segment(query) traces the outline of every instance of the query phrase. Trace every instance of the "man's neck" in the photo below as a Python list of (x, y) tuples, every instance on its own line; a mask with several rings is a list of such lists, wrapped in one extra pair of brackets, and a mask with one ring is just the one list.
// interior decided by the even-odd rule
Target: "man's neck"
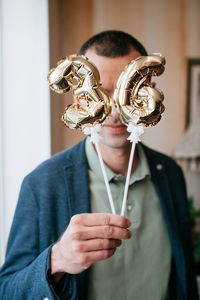
[[(127, 147), (123, 148), (111, 148), (100, 142), (99, 146), (104, 163), (115, 173), (117, 174), (121, 174), (125, 177), (126, 177), (128, 166), (131, 148), (131, 144), (127, 145)], [(135, 151), (131, 174), (132, 175), (136, 167), (138, 159), (137, 152), (138, 151)]]

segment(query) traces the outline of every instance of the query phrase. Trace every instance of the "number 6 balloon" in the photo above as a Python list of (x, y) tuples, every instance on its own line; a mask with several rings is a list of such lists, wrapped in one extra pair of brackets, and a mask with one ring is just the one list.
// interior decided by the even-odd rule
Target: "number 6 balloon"
[(160, 54), (154, 54), (147, 56), (142, 56), (130, 62), (121, 74), (117, 82), (114, 97), (116, 104), (118, 110), (120, 114), (122, 122), (129, 126), (130, 122), (135, 125), (142, 125), (145, 127), (152, 126), (156, 125), (159, 121), (164, 110), (164, 106), (162, 103), (164, 97), (163, 93), (159, 90), (151, 86), (151, 77), (160, 75), (164, 72), (165, 58)]

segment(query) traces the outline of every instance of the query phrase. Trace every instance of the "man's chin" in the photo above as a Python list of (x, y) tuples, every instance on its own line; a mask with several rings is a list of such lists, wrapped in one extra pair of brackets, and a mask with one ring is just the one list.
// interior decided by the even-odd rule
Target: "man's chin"
[(128, 135), (126, 132), (126, 135), (121, 133), (121, 134), (110, 136), (104, 137), (106, 136), (102, 136), (102, 141), (101, 139), (100, 143), (110, 148), (115, 149), (122, 149), (127, 148), (130, 144), (130, 143), (127, 139)]

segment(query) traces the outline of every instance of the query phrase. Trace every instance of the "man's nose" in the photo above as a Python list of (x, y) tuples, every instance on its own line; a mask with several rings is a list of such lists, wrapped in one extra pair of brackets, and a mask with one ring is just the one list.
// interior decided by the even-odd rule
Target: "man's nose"
[(119, 118), (120, 114), (118, 112), (116, 108), (116, 106), (113, 98), (111, 98), (111, 115), (112, 117)]

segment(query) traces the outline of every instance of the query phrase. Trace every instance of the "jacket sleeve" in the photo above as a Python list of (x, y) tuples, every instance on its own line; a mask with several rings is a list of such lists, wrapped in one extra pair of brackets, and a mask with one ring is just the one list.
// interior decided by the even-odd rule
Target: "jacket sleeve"
[(68, 274), (65, 275), (65, 279), (61, 288), (63, 294), (64, 289), (64, 298), (56, 293), (50, 280), (48, 274), (50, 263), (50, 255), (52, 244), (42, 251), (40, 250), (39, 233), (40, 230), (39, 221), (40, 208), (32, 189), (27, 178), (23, 182), (10, 234), (7, 247), (6, 260), (0, 271), (0, 299), (8, 300), (55, 299), (75, 299), (74, 277)]

